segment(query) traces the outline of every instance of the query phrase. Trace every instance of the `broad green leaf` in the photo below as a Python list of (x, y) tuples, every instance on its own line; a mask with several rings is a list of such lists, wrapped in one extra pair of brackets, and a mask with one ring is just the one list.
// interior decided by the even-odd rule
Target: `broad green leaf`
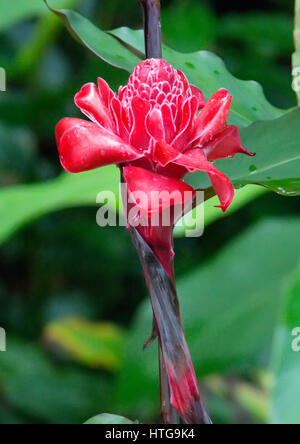
[[(281, 284), (298, 262), (300, 257), (299, 242), (300, 219), (291, 220), (283, 219), (262, 222), (243, 233), (212, 260), (188, 274), (178, 282), (178, 288), (186, 334), (198, 377), (221, 372), (249, 370), (269, 362), (270, 346), (280, 309), (282, 295), (280, 289)], [(118, 381), (115, 394), (116, 408), (120, 408), (123, 400), (127, 400), (127, 409), (124, 413), (131, 416), (138, 415), (143, 420), (154, 414), (159, 395), (157, 381), (157, 353), (156, 345), (142, 353), (142, 344), (151, 330), (152, 315), (148, 299), (142, 305), (132, 326), (125, 362)]]
[(271, 414), (271, 423), (276, 424), (299, 424), (300, 416), (300, 380), (299, 376), (300, 364), (300, 267), (297, 272), (286, 287), (285, 296), (285, 301), (279, 324), (276, 331), (276, 337), (274, 349), (275, 386), (273, 394)]
[[(216, 167), (226, 174), (237, 188), (241, 187), (248, 184), (259, 184), (285, 196), (295, 196), (300, 194), (300, 153), (299, 149), (300, 131), (300, 108), (290, 112), (278, 119), (272, 121), (256, 122), (252, 125), (240, 131), (243, 143), (249, 150), (257, 153), (253, 159), (243, 155), (239, 155), (232, 159), (227, 159), (215, 162)], [(207, 176), (198, 173), (189, 175), (188, 181), (195, 186), (201, 188), (206, 188), (210, 186)]]
[(137, 423), (130, 420), (124, 417), (116, 415), (104, 413), (89, 419), (88, 421), (84, 423), (88, 425), (109, 424), (133, 424)]
[(300, 195), (300, 154), (299, 150), (300, 130), (300, 110), (299, 108), (291, 112), (276, 120), (268, 122), (257, 122), (248, 128), (241, 130), (241, 134), (244, 145), (249, 149), (257, 153), (256, 157), (251, 159), (240, 156), (228, 163), (226, 167), (223, 161), (224, 171), (231, 179), (237, 187), (251, 183), (255, 183), (263, 185), (270, 189), (286, 196)]
[(76, 12), (69, 10), (61, 10), (52, 8), (52, 0), (46, 3), (48, 3), (51, 10), (57, 14), (64, 22), (72, 34), (79, 41), (96, 55), (108, 63), (118, 68), (121, 68), (131, 72), (141, 59), (130, 51), (116, 39), (109, 34), (99, 29), (84, 17)]
[(114, 167), (107, 167), (100, 170), (74, 175), (64, 173), (59, 178), (43, 183), (11, 187), (8, 187), (0, 189), (0, 216), (1, 220), (0, 231), (0, 243), (4, 241), (17, 230), (27, 224), (51, 212), (67, 208), (85, 205), (95, 205), (97, 195), (100, 191), (107, 190), (112, 191), (117, 197), (119, 193), (119, 177), (118, 170)]
[(116, 325), (109, 323), (95, 323), (78, 319), (67, 318), (50, 323), (45, 327), (44, 334), (45, 340), (51, 344), (64, 350), (77, 361), (91, 368), (103, 368), (107, 370), (114, 371), (118, 369), (122, 360), (126, 337), (125, 331)]
[[(46, 6), (42, 0), (13, 0), (13, 7), (11, 0), (0, 0), (0, 32), (4, 30), (8, 27), (13, 25), (19, 21), (27, 19), (33, 16), (40, 16), (49, 13)], [(78, 3), (80, 0), (51, 0), (51, 4), (56, 8), (71, 7)]]
[[(244, 81), (236, 78), (227, 70), (223, 61), (217, 56), (207, 51), (201, 51), (190, 54), (183, 54), (163, 45), (163, 58), (185, 73), (191, 83), (201, 88), (204, 94), (207, 99), (212, 96), (214, 92), (221, 88), (226, 88), (233, 96), (233, 100), (230, 119), (231, 123), (241, 127), (246, 126), (257, 120), (270, 120), (281, 116), (285, 112), (274, 107), (266, 100), (261, 86), (257, 83), (253, 81)], [(122, 41), (139, 51), (144, 52), (143, 31), (134, 31), (125, 27), (123, 27), (110, 32)]]
[(0, 354), (0, 383), (1, 397), (6, 404), (11, 406), (18, 412), (38, 421), (53, 424), (80, 424), (100, 410), (107, 410), (109, 405), (110, 387), (108, 381), (102, 376), (93, 374), (89, 371), (76, 368), (55, 366), (41, 348), (26, 341), (15, 340), (8, 334), (7, 343), (7, 351)]

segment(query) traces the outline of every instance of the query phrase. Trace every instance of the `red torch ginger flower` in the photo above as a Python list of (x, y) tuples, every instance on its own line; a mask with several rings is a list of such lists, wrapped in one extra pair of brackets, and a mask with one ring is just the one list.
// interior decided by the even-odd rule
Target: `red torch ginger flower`
[[(162, 190), (185, 192), (192, 189), (181, 181), (187, 173), (198, 170), (207, 173), (220, 200), (220, 206), (224, 212), (233, 200), (234, 189), (229, 179), (212, 164), (215, 160), (241, 153), (252, 155), (242, 146), (237, 127), (226, 125), (232, 98), (226, 89), (221, 89), (206, 103), (203, 94), (197, 87), (190, 85), (184, 74), (162, 59), (149, 59), (138, 64), (125, 87), (120, 87), (118, 94), (113, 93), (104, 79), (98, 78), (98, 87), (92, 83), (86, 84), (75, 97), (75, 103), (91, 121), (74, 118), (67, 118), (60, 121), (56, 129), (56, 137), (62, 165), (70, 173), (77, 173), (112, 164), (120, 165), (129, 190), (133, 193), (143, 184), (143, 191)], [(149, 215), (164, 209), (161, 204), (159, 208), (148, 208)]]

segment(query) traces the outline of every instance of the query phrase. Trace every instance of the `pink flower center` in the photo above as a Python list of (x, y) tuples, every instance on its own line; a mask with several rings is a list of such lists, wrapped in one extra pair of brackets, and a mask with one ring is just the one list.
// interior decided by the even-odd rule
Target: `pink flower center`
[(193, 95), (186, 78), (171, 65), (165, 61), (160, 59), (150, 59), (140, 63), (135, 69), (133, 73), (130, 77), (127, 86), (119, 90), (119, 97), (125, 110), (128, 114), (133, 97), (138, 97), (151, 105), (151, 110), (155, 108), (160, 108), (162, 104), (168, 104), (172, 110), (173, 116), (175, 116), (179, 96), (184, 100)]

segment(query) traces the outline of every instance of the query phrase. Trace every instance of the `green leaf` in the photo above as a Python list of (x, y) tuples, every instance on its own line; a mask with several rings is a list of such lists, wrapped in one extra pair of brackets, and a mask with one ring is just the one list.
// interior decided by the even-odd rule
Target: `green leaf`
[[(76, 12), (69, 10), (61, 10), (52, 8), (52, 1), (50, 1), (48, 7), (62, 19), (72, 34), (79, 41), (96, 55), (108, 63), (118, 68), (121, 68), (131, 72), (141, 59), (128, 50), (127, 48), (109, 34), (99, 29), (88, 20)], [(48, 4), (46, 0), (44, 1)]]
[[(216, 258), (196, 269), (178, 282), (178, 288), (187, 339), (195, 365), (198, 377), (221, 372), (248, 370), (269, 362), (271, 340), (276, 326), (281, 303), (280, 285), (298, 262), (300, 257), (299, 242), (300, 219), (290, 220), (282, 218), (263, 222), (241, 234), (238, 238), (220, 252)], [(141, 421), (155, 414), (159, 396), (157, 381), (156, 346), (142, 352), (142, 343), (147, 337), (147, 326), (150, 335), (152, 315), (148, 299), (142, 305), (133, 324), (126, 354), (127, 358), (119, 378), (115, 394), (115, 408), (120, 408), (125, 398), (127, 405), (126, 415), (138, 415)]]
[(266, 122), (257, 122), (250, 127), (241, 131), (243, 143), (251, 150), (257, 153), (256, 157), (252, 159), (244, 159), (240, 155), (235, 161), (229, 162), (224, 172), (229, 174), (235, 185), (239, 186), (251, 183), (257, 183), (286, 196), (300, 195), (300, 156), (299, 149), (300, 129), (300, 108), (299, 108), (274, 121)]
[[(253, 81), (244, 81), (236, 78), (227, 70), (223, 61), (215, 55), (207, 51), (201, 51), (190, 54), (183, 54), (163, 45), (163, 58), (185, 73), (191, 83), (199, 87), (204, 93), (206, 99), (212, 96), (214, 92), (221, 88), (226, 88), (233, 96), (233, 100), (230, 118), (231, 123), (241, 127), (246, 126), (257, 120), (270, 120), (281, 116), (284, 112), (271, 105), (266, 99), (260, 85)], [(143, 31), (134, 31), (125, 27), (123, 27), (110, 32), (122, 41), (139, 51), (144, 52)]]
[(17, 230), (27, 224), (51, 212), (67, 208), (85, 205), (96, 205), (96, 197), (99, 192), (105, 190), (111, 190), (118, 198), (119, 190), (119, 177), (118, 170), (114, 166), (76, 175), (64, 173), (59, 178), (43, 183), (4, 188), (0, 189), (0, 216), (1, 220), (0, 233), (0, 243), (4, 241)]
[[(42, 0), (14, 0), (13, 5), (13, 8), (10, 0), (0, 0), (0, 32), (20, 21), (31, 18), (33, 16), (40, 16), (49, 13), (46, 6)], [(78, 0), (52, 0), (52, 4), (54, 8), (70, 7), (74, 6), (74, 4), (78, 3)]]
[[(299, 150), (300, 128), (300, 108), (290, 112), (278, 119), (272, 121), (258, 122), (240, 131), (243, 143), (249, 150), (257, 153), (253, 159), (243, 155), (239, 155), (232, 159), (227, 159), (215, 162), (216, 167), (226, 174), (231, 180), (236, 188), (249, 184), (259, 184), (285, 196), (295, 196), (300, 194), (300, 155)], [(197, 173), (188, 175), (188, 182), (193, 185), (200, 188), (207, 188), (211, 186), (206, 175)]]
[(61, 348), (73, 357), (78, 362), (92, 368), (103, 368), (107, 370), (114, 371), (118, 369), (122, 360), (126, 337), (125, 331), (116, 325), (109, 323), (94, 323), (79, 319), (68, 318), (52, 322), (45, 327), (44, 334), (45, 340), (55, 346)]
[(135, 424), (139, 422), (134, 422), (124, 417), (116, 415), (104, 413), (94, 417), (84, 423), (89, 425), (108, 424)]
[(175, 227), (174, 232), (174, 237), (184, 237), (188, 227), (188, 230), (196, 230), (202, 222), (205, 229), (211, 224), (220, 219), (224, 219), (232, 215), (237, 211), (269, 191), (265, 188), (252, 185), (249, 185), (241, 189), (236, 190), (234, 199), (228, 210), (224, 213), (216, 208), (219, 204), (219, 198), (215, 196), (204, 203), (203, 216), (203, 220), (199, 219), (199, 208), (194, 209), (184, 217), (184, 219), (180, 220)]
[(285, 292), (285, 301), (279, 324), (276, 331), (276, 337), (274, 349), (275, 386), (272, 399), (271, 419), (271, 423), (276, 424), (299, 424), (300, 412), (300, 407), (299, 403), (300, 395), (300, 381), (299, 376), (300, 354), (300, 268), (298, 268), (297, 273), (290, 279)]

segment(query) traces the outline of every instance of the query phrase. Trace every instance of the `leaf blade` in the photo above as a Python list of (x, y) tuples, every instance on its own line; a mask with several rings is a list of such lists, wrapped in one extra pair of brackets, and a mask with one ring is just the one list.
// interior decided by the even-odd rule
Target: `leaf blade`
[(136, 421), (134, 422), (124, 417), (112, 414), (103, 413), (90, 419), (83, 424), (87, 425), (91, 425), (108, 424), (134, 424), (139, 423)]
[(101, 59), (115, 67), (131, 72), (140, 61), (140, 59), (130, 51), (116, 39), (109, 34), (103, 31), (77, 12), (70, 10), (52, 8), (49, 4), (47, 0), (44, 0), (49, 9), (62, 19), (75, 38)]

